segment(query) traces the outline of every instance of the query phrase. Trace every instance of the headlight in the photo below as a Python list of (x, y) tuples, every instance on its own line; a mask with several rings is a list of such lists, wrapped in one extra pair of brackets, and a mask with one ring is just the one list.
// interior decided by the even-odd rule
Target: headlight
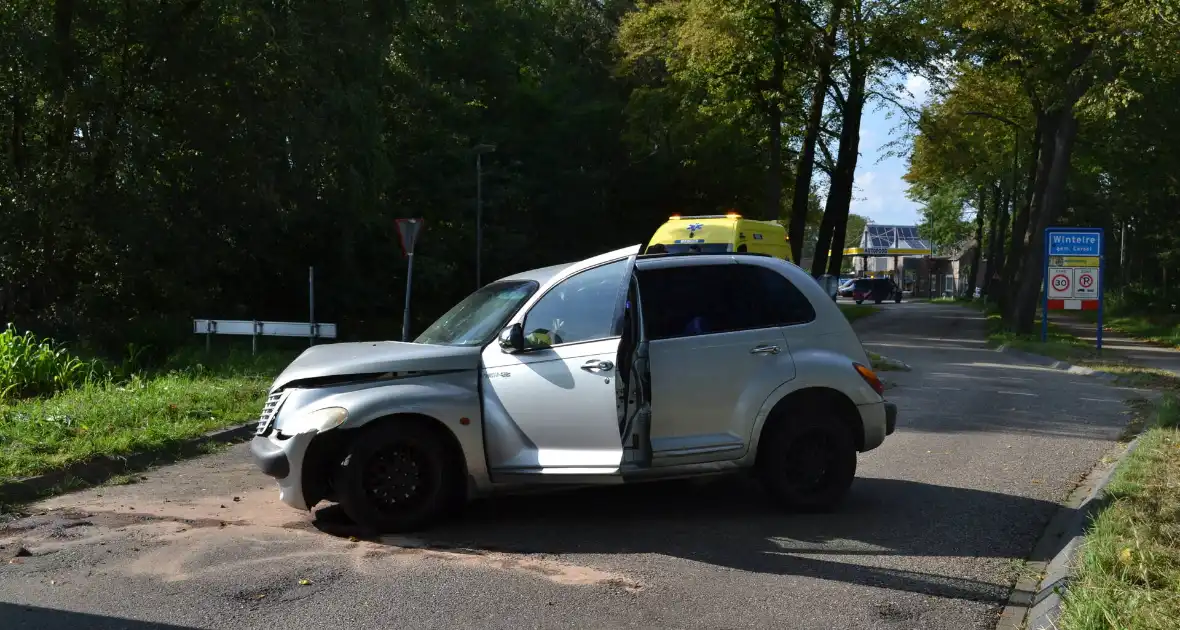
[(348, 418), (348, 411), (341, 407), (327, 407), (295, 417), (289, 421), (282, 423), (281, 429), (283, 433), (290, 435), (312, 432), (323, 432), (339, 426)]

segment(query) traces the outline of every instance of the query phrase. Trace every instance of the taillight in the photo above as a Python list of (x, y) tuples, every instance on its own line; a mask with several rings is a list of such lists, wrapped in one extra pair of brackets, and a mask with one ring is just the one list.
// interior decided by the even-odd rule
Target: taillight
[(884, 395), (884, 385), (875, 373), (870, 368), (858, 363), (854, 363), (854, 367), (861, 377), (880, 395)]

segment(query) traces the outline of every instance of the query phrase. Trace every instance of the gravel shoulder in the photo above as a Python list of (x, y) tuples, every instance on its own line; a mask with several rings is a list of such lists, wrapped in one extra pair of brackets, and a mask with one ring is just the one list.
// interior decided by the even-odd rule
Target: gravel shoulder
[(1022, 563), (1062, 498), (1113, 447), (1128, 418), (1123, 401), (1139, 393), (1060, 371), (1026, 365), (985, 347), (981, 315), (953, 305), (903, 302), (856, 323), (866, 348), (911, 365), (913, 371), (885, 373), (901, 411), (898, 431), (880, 448), (860, 458), (859, 477), (844, 508), (834, 515), (785, 515), (768, 507), (757, 487), (742, 479), (684, 481), (498, 499), (474, 504), (463, 518), (425, 536), (354, 540), (331, 505), (307, 516), (280, 505), (272, 484), (248, 463), (245, 444), (147, 473), (134, 484), (96, 488), (47, 500), (0, 524), (0, 617), (16, 628), (116, 627), (249, 628), (259, 627), (570, 628), (683, 627), (718, 628), (992, 628)]

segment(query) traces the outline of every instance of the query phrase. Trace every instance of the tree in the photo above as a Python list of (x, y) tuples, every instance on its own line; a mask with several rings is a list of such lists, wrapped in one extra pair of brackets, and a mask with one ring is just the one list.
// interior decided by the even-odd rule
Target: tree
[(620, 44), (630, 67), (656, 64), (665, 75), (665, 85), (680, 85), (682, 91), (698, 94), (698, 107), (727, 121), (760, 119), (759, 144), (766, 147), (765, 193), (759, 214), (766, 220), (779, 219), (782, 205), (784, 129), (796, 129), (801, 109), (801, 90), (807, 75), (797, 70), (808, 63), (809, 47), (800, 45), (808, 36), (809, 9), (804, 3), (785, 0), (758, 2), (751, 0), (652, 0), (640, 3), (636, 11), (625, 17), (620, 30)]
[(1031, 332), (1035, 307), (1040, 288), (1044, 229), (1061, 216), (1066, 204), (1066, 192), (1079, 125), (1079, 113), (1098, 108), (1113, 116), (1133, 94), (1126, 78), (1149, 66), (1157, 75), (1171, 76), (1176, 72), (1177, 8), (1174, 2), (1151, 0), (1113, 6), (1094, 0), (1074, 0), (1047, 5), (1022, 2), (993, 2), (982, 0), (946, 0), (938, 17), (960, 37), (959, 57), (974, 66), (1006, 68), (1017, 74), (1036, 113), (1040, 142), (1028, 231), (1019, 260), (1011, 304), (1006, 314), (1008, 324), (1021, 333)]
[[(940, 50), (942, 39), (929, 26), (924, 14), (927, 9), (924, 2), (901, 3), (873, 0), (849, 0), (843, 30), (845, 35), (839, 60), (843, 80), (832, 84), (831, 90), (839, 116), (840, 127), (837, 154), (831, 165), (824, 218), (819, 231), (817, 253), (812, 262), (812, 275), (838, 274), (842, 266), (842, 250), (837, 246), (844, 242), (854, 185), (855, 170), (859, 155), (860, 125), (865, 106), (872, 99), (892, 100), (892, 96), (882, 84), (883, 77), (910, 68), (925, 68)], [(827, 156), (832, 152), (822, 147)]]

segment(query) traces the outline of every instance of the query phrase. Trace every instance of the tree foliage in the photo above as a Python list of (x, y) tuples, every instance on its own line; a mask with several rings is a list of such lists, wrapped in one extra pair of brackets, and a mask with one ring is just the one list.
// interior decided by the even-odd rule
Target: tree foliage
[(1010, 302), (1009, 321), (1018, 327), (1031, 323), (1028, 294), (1038, 283), (1039, 233), (1049, 221), (1103, 225), (1119, 237), (1120, 254), (1111, 269), (1123, 282), (1166, 283), (1166, 266), (1177, 262), (1180, 56), (1178, 7), (1167, 0), (770, 0), (488, 0), (343, 0), (279, 2), (8, 0), (0, 15), (0, 319), (43, 334), (115, 349), (129, 341), (167, 346), (185, 342), (193, 316), (295, 320), (307, 316), (307, 268), (315, 267), (317, 320), (338, 322), (348, 337), (394, 336), (399, 329), (405, 264), (396, 243), (394, 218), (423, 216), (427, 226), (417, 250), (415, 314), (430, 319), (475, 286), (475, 146), (496, 145), (482, 157), (485, 279), (646, 240), (670, 212), (711, 213), (728, 208), (789, 223), (797, 254), (814, 253), (816, 275), (841, 267), (828, 250), (859, 233), (849, 213), (865, 106), (897, 101), (900, 75), (949, 68), (949, 81), (915, 118), (909, 182), (938, 241), (962, 234), (963, 207), (973, 208), (986, 255), (1005, 269), (996, 294)]
[[(1177, 4), (1163, 0), (1116, 2), (1105, 0), (1059, 0), (1047, 3), (1018, 0), (945, 0), (935, 16), (955, 42), (958, 62), (952, 87), (921, 113), (908, 178), (916, 195), (929, 195), (951, 187), (972, 186), (991, 199), (986, 251), (999, 283), (994, 288), (1010, 327), (1029, 332), (1042, 280), (1043, 234), (1047, 225), (1064, 223), (1112, 226), (1111, 218), (1130, 222), (1122, 208), (1152, 196), (1156, 208), (1175, 207), (1175, 197), (1165, 189), (1163, 195), (1142, 189), (1128, 198), (1113, 183), (1126, 177), (1123, 166), (1129, 156), (1159, 145), (1148, 129), (1159, 131), (1176, 123), (1175, 107), (1147, 112), (1137, 104), (1153, 95), (1177, 94), (1180, 38)], [(1150, 213), (1155, 228), (1171, 232), (1175, 213), (1160, 210)], [(1168, 165), (1152, 158), (1153, 166), (1140, 165), (1165, 181)], [(1105, 212), (1093, 212), (1093, 204), (1105, 206)], [(1126, 153), (1108, 150), (1112, 142)], [(1143, 127), (1144, 115), (1156, 119)], [(1130, 262), (1120, 251), (1122, 268)], [(966, 119), (985, 117), (986, 123)]]

